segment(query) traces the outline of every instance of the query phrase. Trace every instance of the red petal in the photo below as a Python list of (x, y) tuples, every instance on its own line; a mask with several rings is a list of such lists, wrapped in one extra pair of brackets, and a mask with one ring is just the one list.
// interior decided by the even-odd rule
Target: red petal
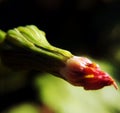
[(97, 64), (93, 63), (88, 59), (84, 57), (79, 57), (75, 56), (67, 60), (66, 65), (66, 67), (63, 67), (60, 71), (61, 74), (64, 78), (65, 79), (69, 82), (74, 85), (81, 86), (85, 87), (84, 88), (84, 89), (89, 90), (94, 90), (102, 88), (105, 86), (113, 85), (116, 89), (118, 89), (117, 85), (113, 79), (106, 73), (103, 70), (102, 72), (100, 68)]

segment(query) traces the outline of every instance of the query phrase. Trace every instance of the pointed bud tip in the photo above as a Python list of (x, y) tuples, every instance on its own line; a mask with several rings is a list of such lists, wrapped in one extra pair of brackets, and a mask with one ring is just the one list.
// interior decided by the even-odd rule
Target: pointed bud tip
[(112, 85), (116, 88), (114, 89), (118, 89), (118, 87), (116, 83), (111, 76), (107, 73), (101, 70), (98, 64), (94, 63), (88, 59), (84, 57), (79, 57), (75, 56), (67, 60), (66, 65), (65, 67), (61, 68), (60, 72), (61, 74), (64, 78), (65, 79), (72, 84), (76, 86), (80, 86), (84, 87), (85, 90), (95, 90), (103, 88), (103, 87)]
[(117, 82), (113, 82), (113, 84), (112, 84), (117, 91), (119, 89), (117, 84), (115, 83)]

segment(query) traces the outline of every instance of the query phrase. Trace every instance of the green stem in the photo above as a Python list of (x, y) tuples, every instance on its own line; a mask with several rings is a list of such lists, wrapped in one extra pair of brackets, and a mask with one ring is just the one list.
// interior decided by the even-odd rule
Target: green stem
[(6, 41), (5, 39), (4, 44), (2, 54), (3, 62), (7, 65), (20, 68), (24, 68), (40, 70), (45, 70), (49, 72), (55, 73), (59, 68), (65, 64), (65, 61), (73, 56), (69, 51), (58, 48), (51, 45), (47, 40), (45, 36), (45, 33), (37, 28), (37, 27), (33, 25), (29, 25), (31, 26), (20, 27), (10, 30), (8, 30), (6, 37)]
[(0, 43), (2, 43), (4, 41), (6, 34), (4, 31), (0, 30)]

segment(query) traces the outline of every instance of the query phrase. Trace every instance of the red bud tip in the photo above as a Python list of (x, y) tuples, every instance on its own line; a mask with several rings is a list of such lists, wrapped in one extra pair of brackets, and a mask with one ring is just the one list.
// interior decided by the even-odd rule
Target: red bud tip
[(114, 80), (106, 73), (100, 69), (99, 65), (98, 65), (95, 63), (93, 63), (88, 59), (84, 57), (79, 57), (75, 56), (67, 60), (66, 65), (66, 66), (61, 69), (60, 72), (60, 73), (63, 77), (63, 78), (72, 84), (76, 86), (81, 86), (85, 88), (83, 89), (90, 90), (94, 90), (102, 88), (105, 86), (113, 85), (117, 90), (118, 88), (118, 87)]
[(113, 82), (113, 86), (114, 86), (116, 90), (119, 89), (116, 83), (117, 82)]

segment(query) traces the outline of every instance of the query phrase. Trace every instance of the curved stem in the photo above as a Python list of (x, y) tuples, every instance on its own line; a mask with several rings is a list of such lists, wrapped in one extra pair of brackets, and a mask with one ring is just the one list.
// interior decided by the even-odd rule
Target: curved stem
[(2, 49), (2, 61), (3, 61), (5, 65), (21, 69), (21, 68), (26, 69), (44, 70), (50, 72), (55, 72), (62, 66), (63, 66), (67, 59), (71, 58), (73, 56), (69, 51), (58, 48), (51, 45), (47, 40), (45, 36), (45, 33), (37, 28), (37, 27), (33, 25), (29, 25), (31, 26), (19, 27), (14, 29), (8, 30), (6, 37), (6, 39), (3, 44), (4, 45)]

